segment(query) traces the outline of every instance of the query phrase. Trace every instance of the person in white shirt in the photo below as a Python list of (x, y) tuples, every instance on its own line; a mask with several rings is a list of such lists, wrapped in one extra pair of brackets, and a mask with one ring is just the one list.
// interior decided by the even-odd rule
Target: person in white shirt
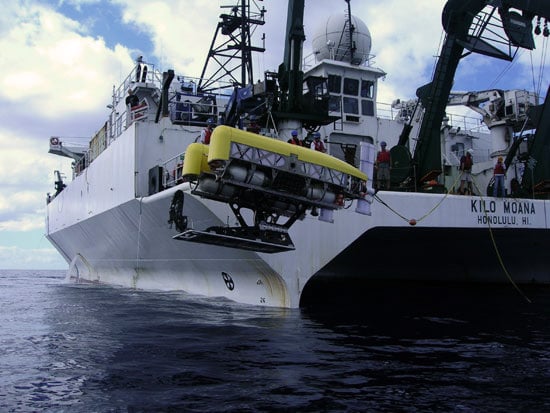
[(325, 153), (326, 152), (326, 148), (324, 144), (320, 138), (320, 133), (316, 131), (313, 135), (314, 139), (310, 145), (310, 149), (318, 151)]

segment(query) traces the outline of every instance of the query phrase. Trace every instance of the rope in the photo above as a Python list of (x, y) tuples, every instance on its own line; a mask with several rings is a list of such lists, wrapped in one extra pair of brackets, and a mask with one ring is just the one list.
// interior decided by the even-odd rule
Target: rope
[[(396, 215), (403, 219), (405, 221), (412, 225), (416, 225), (416, 223), (420, 222), (426, 218), (430, 215), (445, 201), (449, 194), (447, 191), (444, 196), (424, 215), (417, 219), (411, 218), (407, 218), (398, 212), (390, 206), (384, 201), (376, 194), (373, 196), (376, 200), (386, 207)], [(457, 184), (462, 174), (458, 174), (456, 178), (451, 187), (452, 189)]]
[[(487, 221), (490, 236), (494, 250), (500, 265), (507, 278), (512, 285), (528, 303), (533, 303), (518, 286), (514, 281), (508, 271), (504, 263), (498, 248), (489, 219)], [(384, 201), (376, 194), (374, 196), (375, 199), (395, 214), (411, 225), (416, 225), (416, 223), (421, 221), (427, 217), (437, 209), (449, 195), (448, 191), (437, 204), (425, 214), (417, 220), (408, 218), (398, 212)], [(484, 201), (481, 190), (476, 183), (474, 178), (472, 176), (472, 182), (482, 201)], [(452, 186), (453, 189), (462, 175), (459, 173)], [(487, 211), (483, 210), (487, 218)]]
[[(490, 236), (493, 246), (496, 255), (500, 265), (507, 278), (512, 285), (528, 303), (532, 303), (532, 302), (519, 287), (514, 281), (508, 271), (504, 263), (495, 240), (492, 228), (489, 219), (487, 219), (487, 222), (488, 227)], [(476, 189), (480, 194), (479, 196), (483, 202), (485, 202), (481, 194), (482, 193), (473, 178), (473, 183)], [(486, 218), (488, 218), (487, 211), (484, 207), (484, 211)]]
[(396, 215), (403, 219), (405, 221), (410, 222), (410, 220), (402, 215), (391, 207), (384, 201), (375, 193), (374, 198), (375, 199), (379, 202), (386, 207)]

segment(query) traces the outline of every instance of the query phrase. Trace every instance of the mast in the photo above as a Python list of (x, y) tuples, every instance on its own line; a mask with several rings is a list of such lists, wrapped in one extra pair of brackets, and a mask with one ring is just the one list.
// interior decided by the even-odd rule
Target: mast
[(222, 89), (232, 89), (236, 87), (245, 87), (253, 82), (252, 52), (264, 52), (265, 48), (252, 45), (251, 33), (256, 26), (260, 26), (265, 24), (264, 18), (266, 11), (264, 7), (251, 11), (250, 0), (240, 0), (240, 4), (233, 6), (222, 6), (222, 8), (230, 8), (231, 12), (221, 14), (200, 78), (197, 90), (203, 93), (208, 93)]
[(289, 0), (288, 6), (284, 55), (283, 63), (279, 67), (279, 83), (282, 93), (281, 112), (295, 112), (300, 111), (302, 106), (301, 101), (302, 92), (303, 74), (301, 67), (303, 44), (305, 40), (305, 34), (303, 28), (304, 6), (304, 0)]

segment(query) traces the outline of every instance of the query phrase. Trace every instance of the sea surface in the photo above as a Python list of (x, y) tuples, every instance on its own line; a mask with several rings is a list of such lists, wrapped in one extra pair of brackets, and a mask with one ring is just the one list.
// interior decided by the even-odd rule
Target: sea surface
[(523, 290), (530, 303), (510, 285), (495, 287), (374, 285), (329, 291), (323, 301), (302, 309), (285, 310), (245, 306), (221, 299), (196, 297), (180, 292), (147, 292), (101, 285), (75, 284), (65, 281), (63, 271), (0, 271), (0, 412), (380, 412), (550, 412), (550, 288), (528, 288)]

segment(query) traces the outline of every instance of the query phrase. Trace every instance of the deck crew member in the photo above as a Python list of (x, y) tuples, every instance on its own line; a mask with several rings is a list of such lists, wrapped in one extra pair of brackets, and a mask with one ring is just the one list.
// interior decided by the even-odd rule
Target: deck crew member
[(383, 188), (386, 189), (390, 189), (390, 171), (391, 157), (390, 152), (386, 150), (387, 145), (385, 141), (380, 142), (381, 149), (377, 155), (376, 163), (377, 171), (377, 185), (379, 190)]
[(135, 95), (133, 90), (131, 89), (128, 90), (128, 95), (125, 100), (126, 105), (130, 107), (131, 108), (136, 106), (139, 105), (139, 99), (137, 95)]
[(261, 130), (261, 127), (258, 125), (256, 116), (255, 115), (251, 115), (249, 118), (249, 124), (247, 128), (247, 131), (254, 133), (259, 134)]
[(213, 119), (209, 118), (206, 126), (201, 133), (200, 142), (204, 144), (209, 145), (212, 132), (213, 131), (214, 123)]
[(139, 107), (139, 99), (138, 97), (131, 88), (128, 91), (128, 95), (125, 100), (126, 108), (127, 106), (126, 115), (126, 127), (128, 127), (136, 118), (135, 110), (138, 105)]
[(313, 133), (314, 139), (312, 142), (310, 146), (311, 149), (322, 152), (326, 152), (326, 149), (324, 144), (320, 138), (320, 133), (318, 132)]
[(467, 182), (467, 190), (471, 196), (472, 192), (472, 181), (471, 172), (473, 164), (472, 151), (471, 149), (468, 149), (465, 155), (461, 156), (460, 164), (459, 168), (461, 172), (461, 183), (459, 193), (465, 195), (465, 189), (464, 187)]
[(296, 130), (292, 130), (291, 134), (291, 138), (287, 142), (298, 146), (303, 146), (302, 142), (298, 137), (298, 133)]
[(497, 162), (494, 168), (494, 177), (493, 196), (498, 198), (499, 194), (499, 188), (503, 198), (505, 195), (504, 179), (506, 171), (506, 167), (503, 161), (503, 157), (498, 157)]

